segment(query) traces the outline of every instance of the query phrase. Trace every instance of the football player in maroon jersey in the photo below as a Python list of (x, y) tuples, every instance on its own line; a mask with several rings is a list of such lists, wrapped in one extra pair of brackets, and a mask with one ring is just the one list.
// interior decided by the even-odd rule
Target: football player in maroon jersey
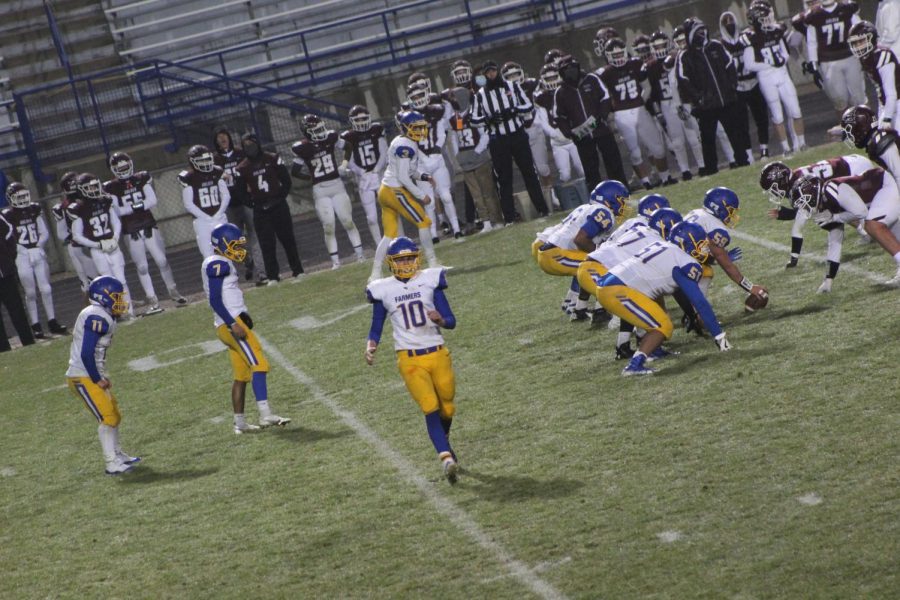
[(316, 213), (323, 226), (325, 243), (332, 262), (332, 270), (340, 267), (337, 239), (335, 233), (335, 215), (341, 223), (349, 237), (358, 262), (363, 259), (362, 244), (359, 232), (353, 222), (351, 202), (341, 179), (341, 174), (346, 173), (346, 168), (337, 159), (338, 153), (342, 150), (343, 142), (336, 131), (330, 130), (318, 115), (308, 114), (302, 117), (301, 128), (306, 138), (293, 144), (292, 151), (296, 157), (293, 162), (292, 173), (297, 178), (311, 181)]
[(32, 201), (30, 191), (20, 182), (11, 182), (6, 189), (6, 196), (9, 206), (3, 209), (3, 216), (13, 228), (17, 247), (16, 266), (19, 278), (25, 293), (25, 304), (31, 321), (34, 338), (41, 339), (45, 338), (39, 317), (37, 297), (39, 291), (48, 321), (48, 330), (54, 334), (67, 334), (67, 328), (56, 322), (50, 279), (50, 273), (44, 248), (49, 238), (49, 232), (39, 204)]
[(641, 82), (645, 80), (647, 75), (642, 69), (642, 60), (628, 56), (625, 43), (620, 38), (613, 38), (607, 42), (605, 52), (609, 65), (597, 72), (610, 94), (612, 114), (618, 131), (629, 151), (632, 166), (646, 189), (651, 189), (650, 176), (650, 165), (644, 159), (641, 148), (642, 145), (650, 151), (650, 161), (656, 169), (664, 186), (678, 182), (669, 172), (665, 146), (661, 135), (644, 104)]
[(91, 281), (99, 275), (88, 250), (78, 244), (73, 240), (71, 231), (72, 219), (70, 210), (80, 199), (76, 184), (78, 174), (72, 171), (63, 173), (59, 183), (63, 195), (61, 201), (52, 207), (51, 211), (56, 221), (56, 231), (58, 239), (65, 245), (72, 265), (81, 283), (82, 291), (86, 292)]
[(381, 238), (381, 234), (377, 206), (377, 194), (386, 163), (387, 143), (383, 126), (379, 123), (373, 123), (368, 109), (360, 105), (354, 105), (349, 112), (350, 129), (343, 131), (340, 135), (344, 145), (344, 159), (350, 171), (354, 174), (361, 203), (364, 209), (370, 233), (376, 244)]
[(223, 169), (215, 165), (214, 156), (207, 146), (197, 144), (191, 147), (188, 152), (189, 167), (178, 174), (177, 178), (182, 187), (182, 201), (186, 211), (193, 217), (193, 226), (198, 247), (203, 257), (212, 256), (213, 248), (210, 239), (212, 229), (227, 222), (226, 212), (230, 201), (230, 194), (224, 176)]
[(152, 178), (148, 172), (144, 171), (135, 172), (133, 161), (126, 152), (116, 152), (111, 155), (108, 165), (115, 178), (102, 184), (104, 191), (113, 198), (113, 208), (121, 221), (131, 257), (137, 269), (139, 280), (147, 299), (148, 309), (144, 314), (154, 314), (161, 311), (150, 275), (147, 254), (151, 255), (159, 270), (170, 297), (177, 305), (184, 305), (188, 302), (177, 290), (173, 274), (166, 257), (164, 241), (151, 210), (157, 205), (157, 199), (152, 183)]
[[(809, 8), (803, 16), (807, 46), (807, 57), (806, 70), (812, 74), (814, 78), (821, 79), (821, 85), (836, 109), (839, 116), (848, 107), (866, 102), (864, 78), (851, 52), (848, 41), (851, 27), (860, 21), (857, 2), (851, 0), (827, 0)], [(840, 135), (840, 125), (828, 129), (830, 134)]]
[(878, 46), (878, 32), (870, 22), (860, 21), (851, 28), (848, 40), (852, 53), (858, 58), (867, 77), (872, 81), (876, 88), (879, 102), (878, 121), (878, 127), (882, 129), (894, 127), (894, 121), (900, 111), (900, 62), (895, 54), (888, 48)]
[(533, 96), (535, 115), (535, 122), (543, 131), (545, 136), (550, 142), (551, 151), (559, 179), (561, 197), (561, 208), (572, 210), (578, 204), (582, 204), (587, 196), (587, 189), (581, 189), (577, 182), (585, 178), (584, 169), (576, 146), (573, 141), (564, 135), (556, 125), (552, 118), (555, 91), (563, 83), (558, 71), (552, 64), (545, 64), (540, 73), (540, 87)]
[[(127, 297), (131, 297), (125, 277), (125, 259), (118, 242), (122, 227), (121, 222), (112, 206), (114, 200), (103, 191), (101, 180), (91, 173), (83, 173), (76, 178), (76, 184), (82, 200), (72, 205), (68, 211), (72, 220), (72, 240), (84, 247), (89, 248), (97, 272), (102, 276), (111, 276), (122, 282)], [(134, 318), (133, 303), (129, 302), (125, 319)]]

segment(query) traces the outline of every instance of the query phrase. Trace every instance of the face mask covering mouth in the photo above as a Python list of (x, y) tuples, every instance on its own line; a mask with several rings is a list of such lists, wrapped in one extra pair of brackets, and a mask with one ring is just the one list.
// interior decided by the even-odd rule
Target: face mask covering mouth
[(258, 157), (260, 153), (259, 147), (256, 143), (250, 142), (245, 142), (243, 145), (244, 152), (250, 159)]
[(724, 23), (724, 27), (729, 36), (730, 36), (734, 37), (736, 33), (736, 23), (732, 21)]
[(477, 75), (474, 80), (475, 80), (476, 85), (479, 87), (484, 87), (487, 83), (487, 79), (485, 75)]
[(560, 73), (561, 78), (567, 83), (574, 84), (578, 82), (579, 70), (576, 66), (572, 65), (563, 69)]

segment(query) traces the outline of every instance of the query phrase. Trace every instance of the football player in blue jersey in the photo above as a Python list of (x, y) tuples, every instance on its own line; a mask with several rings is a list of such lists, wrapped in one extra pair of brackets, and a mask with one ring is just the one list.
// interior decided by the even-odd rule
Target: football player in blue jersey
[(101, 276), (92, 280), (87, 289), (89, 304), (78, 315), (74, 328), (66, 377), (69, 389), (83, 402), (99, 423), (98, 435), (108, 475), (117, 475), (131, 470), (133, 465), (140, 461), (139, 457), (130, 456), (122, 451), (119, 442), (119, 426), (121, 418), (117, 401), (111, 390), (112, 385), (106, 367), (106, 355), (116, 328), (116, 321), (128, 312), (128, 302), (123, 283), (112, 276)]
[[(734, 263), (742, 257), (741, 249), (737, 247), (726, 250), (731, 240), (729, 229), (736, 227), (740, 219), (738, 212), (740, 203), (737, 194), (727, 187), (717, 187), (706, 191), (702, 208), (693, 210), (684, 216), (685, 221), (699, 224), (707, 232), (709, 243), (710, 263), (717, 263), (730, 278), (747, 292), (763, 298), (769, 296), (765, 287), (751, 283)], [(702, 277), (699, 284), (702, 291), (706, 296), (714, 273), (710, 264), (704, 264)]]
[(597, 296), (602, 305), (611, 313), (639, 328), (647, 331), (622, 375), (650, 375), (655, 372), (644, 364), (650, 356), (661, 358), (659, 350), (663, 341), (671, 338), (674, 328), (671, 320), (659, 300), (679, 289), (684, 292), (690, 303), (696, 310), (721, 351), (729, 350), (730, 346), (714, 312), (698, 286), (702, 273), (701, 265), (707, 260), (709, 243), (706, 232), (697, 223), (681, 222), (674, 225), (668, 235), (668, 240), (659, 240), (646, 245), (635, 255), (610, 269), (598, 282)]
[[(242, 263), (246, 257), (246, 240), (240, 228), (230, 222), (216, 226), (211, 233), (211, 244), (214, 252), (203, 261), (202, 270), (203, 285), (210, 305), (214, 312), (214, 324), (218, 338), (227, 347), (234, 375), (232, 387), (232, 403), (234, 414), (234, 433), (239, 434), (274, 425), (283, 426), (292, 420), (273, 414), (268, 402), (267, 379), (269, 364), (253, 331), (253, 322), (244, 303), (243, 293), (239, 286), (239, 274), (235, 263)], [(245, 422), (244, 411), (246, 388), (249, 381), (252, 386), (259, 415), (259, 426)]]
[(372, 281), (367, 288), (367, 298), (373, 305), (373, 315), (364, 358), (369, 365), (373, 364), (385, 321), (389, 317), (392, 324), (394, 344), (399, 369), (409, 392), (424, 413), (427, 430), (442, 465), (444, 474), (451, 484), (456, 482), (459, 468), (448, 438), (455, 410), (455, 378), (449, 351), (446, 346), (440, 329), (455, 329), (456, 319), (443, 292), (447, 287), (445, 268), (419, 269), (420, 251), (410, 238), (400, 237), (393, 241), (388, 249), (387, 261), (394, 276)]

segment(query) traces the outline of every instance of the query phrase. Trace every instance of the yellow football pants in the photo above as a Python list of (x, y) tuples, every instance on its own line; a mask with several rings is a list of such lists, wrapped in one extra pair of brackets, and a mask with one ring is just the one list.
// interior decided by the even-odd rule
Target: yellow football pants
[(585, 260), (587, 253), (580, 250), (569, 250), (560, 248), (555, 246), (544, 250), (538, 250), (538, 263), (541, 269), (546, 273), (550, 275), (561, 276), (576, 276), (579, 265)]
[(596, 294), (599, 302), (610, 313), (637, 327), (649, 331), (654, 330), (660, 332), (669, 340), (673, 333), (673, 324), (669, 316), (659, 303), (640, 292), (624, 285), (612, 285), (598, 288)]
[(420, 407), (424, 415), (439, 410), (442, 418), (451, 418), (455, 413), (454, 397), (455, 393), (455, 377), (450, 356), (449, 350), (445, 347), (437, 351), (421, 356), (409, 356), (406, 350), (398, 351), (398, 367), (410, 394)]
[(121, 415), (119, 411), (117, 402), (111, 390), (105, 390), (101, 388), (88, 377), (67, 377), (68, 386), (74, 395), (80, 399), (99, 422), (110, 427), (116, 427), (121, 421)]
[(403, 188), (395, 188), (381, 185), (377, 193), (378, 202), (382, 210), (382, 226), (385, 236), (392, 239), (398, 236), (398, 218), (402, 217), (419, 229), (430, 228), (431, 222), (425, 211), (424, 206)]
[(596, 282), (599, 278), (608, 273), (608, 269), (603, 264), (592, 259), (585, 259), (577, 269), (577, 280), (581, 289), (595, 296), (597, 295), (598, 287)]
[(217, 337), (229, 348), (229, 356), (233, 371), (235, 381), (247, 382), (251, 381), (253, 372), (269, 372), (269, 364), (263, 353), (258, 339), (242, 320), (238, 317), (237, 321), (242, 324), (247, 334), (245, 339), (241, 340), (235, 338), (228, 326), (222, 323), (217, 329)]
[(531, 247), (531, 253), (533, 258), (535, 262), (539, 264), (539, 248), (544, 244), (540, 239), (536, 239), (533, 243)]

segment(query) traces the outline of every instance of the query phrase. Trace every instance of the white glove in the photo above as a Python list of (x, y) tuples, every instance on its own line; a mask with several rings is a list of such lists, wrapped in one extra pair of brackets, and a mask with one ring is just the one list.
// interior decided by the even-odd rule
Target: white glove
[(339, 176), (344, 177), (347, 175), (348, 171), (348, 162), (349, 161), (345, 160), (338, 166), (338, 172)]
[(715, 342), (721, 352), (729, 351), (732, 347), (728, 341), (724, 331), (715, 337)]
[(100, 241), (100, 247), (103, 252), (108, 253), (112, 253), (118, 249), (118, 242), (114, 239), (106, 239)]
[(829, 278), (825, 278), (824, 280), (817, 290), (816, 294), (831, 293), (832, 287), (833, 279)]
[(829, 223), (833, 220), (834, 216), (831, 212), (827, 210), (813, 212), (812, 217), (811, 217), (817, 225), (821, 226)]
[(879, 120), (878, 125), (878, 129), (880, 130), (884, 130), (893, 128), (892, 120), (883, 118), (884, 119)]

